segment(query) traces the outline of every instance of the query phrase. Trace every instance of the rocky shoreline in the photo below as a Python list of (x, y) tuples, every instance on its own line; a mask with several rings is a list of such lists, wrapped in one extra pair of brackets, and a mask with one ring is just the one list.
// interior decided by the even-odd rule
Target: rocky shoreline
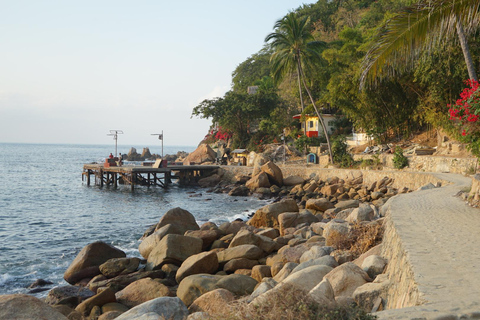
[(307, 180), (297, 176), (284, 177), (280, 168), (271, 162), (257, 163), (251, 176), (236, 176), (233, 183), (226, 180), (226, 173), (222, 168), (209, 177), (200, 180), (199, 184), (213, 192), (228, 192), (233, 196), (257, 195), (275, 197), (275, 202), (257, 210), (249, 221), (235, 221), (218, 226), (210, 222), (199, 226), (191, 213), (180, 208), (171, 209), (161, 217), (160, 221), (146, 231), (138, 250), (144, 259), (127, 257), (124, 252), (103, 242), (95, 242), (84, 247), (66, 271), (63, 278), (72, 285), (51, 289), (44, 302), (27, 295), (0, 295), (0, 319), (19, 318), (28, 319), (31, 312), (46, 319), (160, 319), (182, 319), (241, 318), (231, 316), (235, 306), (242, 305), (245, 310), (258, 310), (294, 290), (295, 301), (303, 294), (310, 304), (323, 307), (325, 312), (354, 305), (363, 313), (380, 310), (385, 303), (385, 294), (390, 284), (387, 276), (383, 274), (387, 261), (380, 256), (383, 218), (382, 207), (390, 196), (411, 190), (392, 188), (393, 179), (386, 177), (368, 185), (364, 185), (362, 176), (344, 180), (334, 176), (323, 181), (314, 175)]

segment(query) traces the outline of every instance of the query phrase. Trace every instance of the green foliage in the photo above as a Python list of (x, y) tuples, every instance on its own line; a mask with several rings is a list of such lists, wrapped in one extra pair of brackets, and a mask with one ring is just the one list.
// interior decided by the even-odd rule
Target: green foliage
[(314, 146), (320, 146), (321, 143), (325, 143), (326, 139), (322, 136), (318, 137), (309, 137), (305, 135), (302, 135), (294, 141), (294, 145), (297, 150), (306, 150), (308, 154), (309, 150), (309, 147)]
[(241, 92), (246, 93), (249, 86), (256, 85), (256, 82), (270, 75), (271, 71), (269, 62), (271, 54), (266, 50), (262, 50), (259, 52), (254, 54), (246, 60), (238, 65), (232, 74), (232, 78), (233, 90), (237, 92)]
[(403, 151), (400, 147), (396, 147), (394, 154), (393, 160), (394, 168), (398, 169), (402, 169), (406, 167), (408, 167), (409, 163), (408, 159), (405, 155), (404, 157)]
[(229, 91), (221, 98), (208, 99), (201, 102), (198, 106), (193, 109), (192, 115), (202, 118), (208, 118), (217, 123), (223, 128), (233, 134), (233, 147), (244, 147), (248, 144), (251, 137), (251, 133), (255, 128), (260, 120), (266, 118), (270, 118), (270, 113), (277, 107), (280, 102), (278, 94), (270, 92), (265, 93), (260, 91), (256, 94), (250, 95), (246, 93), (238, 93), (233, 91)]
[[(193, 114), (217, 122), (234, 133), (235, 145), (243, 147), (249, 145), (253, 146), (264, 136), (276, 137), (286, 127), (291, 127), (291, 116), (302, 111), (308, 88), (316, 105), (337, 108), (357, 130), (362, 129), (381, 143), (393, 138), (399, 139), (427, 126), (442, 127), (456, 138), (468, 143), (473, 153), (480, 156), (480, 143), (473, 136), (463, 137), (455, 132), (454, 126), (448, 118), (446, 105), (454, 102), (457, 98), (467, 73), (463, 53), (457, 42), (443, 41), (440, 46), (430, 46), (428, 51), (416, 51), (414, 59), (403, 59), (401, 54), (395, 55), (410, 63), (411, 70), (400, 75), (389, 66), (384, 70), (387, 74), (396, 75), (362, 91), (358, 90), (362, 74), (362, 63), (366, 54), (376, 54), (371, 49), (379, 33), (390, 30), (391, 24), (385, 28), (386, 24), (417, 0), (345, 0), (339, 1), (319, 0), (311, 4), (304, 4), (276, 22), (274, 32), (267, 37), (268, 44), (239, 64), (232, 74), (232, 90), (222, 98), (207, 100), (195, 108)], [(477, 31), (467, 38), (476, 69), (480, 69), (480, 44)], [(259, 91), (268, 101), (256, 101), (246, 96), (247, 86), (258, 85)], [(341, 123), (333, 135), (350, 134), (350, 126)], [(296, 35), (302, 41), (294, 42), (286, 30), (291, 27), (299, 27)], [(422, 22), (414, 16), (414, 21), (400, 20), (423, 32), (426, 26), (414, 27), (413, 22)], [(467, 6), (477, 0), (457, 0), (454, 5)], [(407, 44), (420, 48), (416, 42), (424, 36), (418, 36), (414, 42)], [(427, 3), (435, 4), (440, 2), (450, 5), (448, 1), (432, 0)], [(290, 137), (296, 139), (300, 132), (293, 132)], [(301, 140), (297, 143), (305, 145), (313, 142)], [(304, 75), (305, 87), (299, 77)], [(465, 23), (466, 10), (461, 16)]]
[(354, 161), (352, 156), (347, 150), (348, 146), (346, 142), (345, 136), (337, 136), (332, 142), (332, 150), (334, 162), (336, 164), (343, 168), (351, 167), (354, 165)]

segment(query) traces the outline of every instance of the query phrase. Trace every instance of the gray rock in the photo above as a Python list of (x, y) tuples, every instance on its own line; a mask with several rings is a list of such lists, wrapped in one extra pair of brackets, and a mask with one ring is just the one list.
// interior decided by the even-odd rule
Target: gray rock
[(360, 205), (360, 201), (358, 200), (345, 200), (343, 201), (339, 201), (335, 206), (335, 208), (342, 210), (344, 210), (350, 208), (356, 208)]
[(160, 316), (166, 319), (177, 320), (184, 320), (189, 314), (188, 310), (184, 303), (180, 299), (176, 297), (161, 297), (146, 302), (139, 305), (133, 308), (119, 316), (116, 320), (125, 320), (148, 319), (150, 317), (157, 320)]
[(372, 255), (364, 259), (361, 268), (374, 280), (376, 276), (383, 273), (384, 270), (387, 263), (387, 260), (377, 255)]
[(0, 319), (20, 319), (38, 319), (61, 320), (68, 320), (65, 316), (41, 300), (32, 296), (21, 294), (14, 294), (10, 295), (0, 295)]
[(298, 287), (303, 290), (308, 291), (312, 290), (313, 288), (323, 280), (324, 276), (328, 274), (329, 272), (333, 270), (331, 267), (324, 265), (314, 265), (316, 266), (311, 266), (294, 273), (292, 273), (286, 278), (281, 282), (284, 284), (290, 284)]
[(292, 270), (292, 274), (296, 272), (304, 269), (311, 266), (318, 265), (326, 265), (332, 268), (336, 268), (339, 264), (338, 263), (333, 256), (327, 255), (318, 258), (306, 261), (300, 264)]
[(300, 258), (300, 263), (304, 263), (304, 262), (322, 257), (328, 255), (333, 251), (333, 247), (318, 246), (314, 246), (309, 250), (305, 252), (304, 252)]

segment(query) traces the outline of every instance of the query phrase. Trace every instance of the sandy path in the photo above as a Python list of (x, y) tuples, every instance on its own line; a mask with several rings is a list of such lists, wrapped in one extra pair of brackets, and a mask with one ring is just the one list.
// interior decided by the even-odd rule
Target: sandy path
[(409, 256), (419, 290), (426, 303), (421, 306), (377, 313), (380, 319), (459, 319), (480, 318), (480, 209), (471, 208), (455, 195), (458, 191), (468, 188), (471, 183), (471, 178), (453, 174), (435, 174), (439, 179), (451, 181), (453, 185), (396, 196), (391, 202), (391, 215), (399, 235)]

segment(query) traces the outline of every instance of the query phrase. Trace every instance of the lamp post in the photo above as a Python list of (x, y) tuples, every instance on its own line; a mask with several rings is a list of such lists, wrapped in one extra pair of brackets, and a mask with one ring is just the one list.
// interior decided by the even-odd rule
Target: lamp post
[(110, 133), (106, 135), (111, 136), (113, 136), (113, 138), (115, 141), (115, 157), (117, 157), (117, 146), (118, 134), (123, 134), (123, 131), (121, 130), (110, 130)]
[(162, 151), (161, 156), (162, 154), (162, 160), (164, 155), (163, 152), (163, 129), (161, 134), (150, 134), (153, 135), (158, 136), (158, 139), (162, 141)]
[(281, 140), (283, 140), (283, 163), (285, 166), (286, 160), (286, 144), (285, 133), (285, 129), (283, 129), (283, 131), (281, 135)]

